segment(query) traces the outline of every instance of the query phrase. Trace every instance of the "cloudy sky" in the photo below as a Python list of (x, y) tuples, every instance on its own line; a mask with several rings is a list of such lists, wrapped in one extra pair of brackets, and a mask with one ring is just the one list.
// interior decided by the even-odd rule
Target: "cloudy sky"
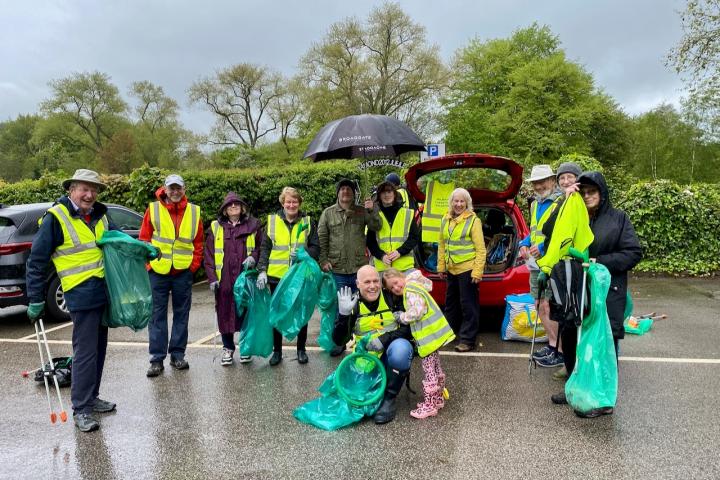
[[(206, 132), (213, 121), (209, 114), (187, 103), (187, 88), (196, 80), (226, 66), (242, 62), (265, 64), (290, 75), (294, 73), (299, 58), (326, 33), (329, 25), (352, 15), (364, 18), (379, 1), (305, 0), (208, 0), (204, 2), (185, 0), (0, 0), (0, 121), (15, 118), (18, 114), (37, 112), (39, 102), (49, 96), (48, 82), (77, 72), (98, 70), (108, 74), (124, 95), (132, 81), (149, 80), (161, 86), (181, 104), (183, 124), (200, 134)], [(547, 25), (560, 38), (569, 58), (581, 64), (594, 75), (596, 84), (612, 96), (630, 114), (641, 113), (663, 102), (676, 103), (682, 94), (682, 83), (664, 64), (665, 54), (681, 38), (680, 12), (686, 3), (679, 0), (441, 0), (400, 1), (402, 9), (427, 29), (429, 43), (438, 44), (445, 61), (472, 38), (485, 39), (507, 37), (515, 30), (536, 22)]]

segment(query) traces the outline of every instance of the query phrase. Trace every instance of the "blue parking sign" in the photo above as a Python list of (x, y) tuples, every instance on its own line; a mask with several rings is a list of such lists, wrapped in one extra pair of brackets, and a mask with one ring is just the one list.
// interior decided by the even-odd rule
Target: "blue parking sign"
[(427, 153), (429, 157), (437, 157), (439, 153), (439, 149), (437, 144), (431, 144), (427, 146)]

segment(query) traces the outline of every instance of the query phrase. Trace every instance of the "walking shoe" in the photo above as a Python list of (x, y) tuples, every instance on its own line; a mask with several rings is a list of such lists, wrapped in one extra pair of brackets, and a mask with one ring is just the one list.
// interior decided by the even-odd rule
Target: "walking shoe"
[(301, 364), (307, 364), (309, 360), (308, 356), (304, 350), (299, 350), (297, 351), (297, 355), (298, 363)]
[(252, 362), (252, 356), (246, 355), (240, 355), (238, 359), (239, 363), (244, 364)]
[(162, 362), (151, 362), (146, 374), (147, 377), (156, 377), (160, 375), (163, 371), (164, 367)]
[(232, 365), (233, 362), (233, 358), (234, 350), (226, 349), (228, 348), (223, 348), (223, 350), (220, 363), (222, 366), (227, 366)]
[(559, 405), (568, 403), (567, 400), (565, 392), (563, 390), (563, 392), (556, 394), (552, 395), (551, 398), (552, 403)]
[(458, 352), (469, 352), (475, 349), (475, 346), (473, 345), (468, 344), (464, 343), (460, 343), (453, 348)]
[(114, 411), (116, 408), (116, 404), (108, 401), (103, 400), (99, 398), (96, 398), (95, 403), (93, 407), (93, 412), (100, 413), (108, 413)]
[(418, 419), (423, 419), (432, 416), (436, 416), (438, 412), (433, 398), (438, 392), (439, 388), (437, 382), (427, 382), (423, 381), (423, 386), (424, 402), (416, 409), (410, 412), (411, 416)]
[(73, 415), (73, 419), (76, 426), (80, 431), (85, 432), (89, 432), (97, 430), (101, 427), (100, 426), (96, 419), (92, 415), (88, 413), (81, 413)]
[(533, 353), (532, 356), (536, 360), (544, 357), (550, 354), (555, 349), (553, 349), (548, 345), (546, 345), (546, 346), (539, 350)]
[(342, 355), (346, 348), (345, 344), (340, 346), (337, 346), (333, 347), (330, 351), (330, 356), (334, 357)]
[(595, 418), (604, 415), (608, 415), (613, 414), (614, 409), (611, 407), (603, 407), (599, 408), (593, 409), (587, 412), (580, 412), (576, 410), (574, 412), (578, 417), (583, 418)]
[(558, 367), (564, 365), (563, 355), (559, 352), (553, 351), (552, 353), (544, 357), (535, 360), (536, 364), (541, 367), (548, 368), (553, 368)]
[(170, 364), (174, 369), (178, 370), (182, 370), (189, 369), (189, 364), (184, 358), (182, 359), (171, 359)]
[(555, 380), (564, 380), (568, 378), (568, 373), (566, 368), (563, 364), (563, 367), (559, 370), (552, 374), (552, 378)]
[(269, 362), (270, 366), (275, 366), (279, 364), (282, 360), (282, 352), (278, 351), (274, 351), (272, 355)]

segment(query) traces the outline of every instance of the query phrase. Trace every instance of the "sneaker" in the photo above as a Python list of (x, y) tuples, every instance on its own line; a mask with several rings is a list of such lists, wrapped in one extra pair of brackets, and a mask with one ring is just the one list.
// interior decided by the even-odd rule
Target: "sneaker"
[(108, 413), (113, 411), (117, 408), (115, 403), (100, 399), (101, 398), (96, 398), (95, 403), (93, 407), (93, 412), (100, 413)]
[(240, 355), (238, 358), (239, 363), (244, 364), (252, 362), (252, 356), (246, 355)]
[(552, 403), (559, 405), (568, 404), (565, 392), (560, 392), (560, 393), (552, 395), (551, 398)]
[(553, 368), (562, 366), (564, 363), (563, 355), (560, 353), (555, 351), (550, 354), (544, 357), (535, 360), (536, 364), (541, 367), (548, 368)]
[(536, 360), (544, 357), (549, 355), (554, 350), (548, 345), (546, 345), (546, 346), (539, 350), (533, 353), (532, 356)]
[(97, 430), (101, 427), (100, 426), (96, 419), (92, 415), (88, 413), (81, 413), (73, 415), (73, 419), (76, 426), (80, 431), (85, 432), (89, 432)]
[(603, 407), (599, 408), (593, 409), (587, 412), (580, 412), (576, 410), (574, 412), (578, 417), (583, 418), (595, 418), (604, 415), (608, 415), (613, 414), (614, 409), (611, 407)]
[(223, 350), (220, 363), (222, 366), (227, 366), (232, 365), (233, 362), (233, 358), (234, 350), (226, 349), (228, 348), (223, 348)]
[(189, 364), (184, 358), (182, 359), (171, 359), (170, 364), (174, 369), (178, 370), (182, 370), (189, 369)]
[(146, 374), (147, 377), (156, 377), (160, 375), (163, 371), (164, 367), (162, 362), (151, 362)]
[(567, 379), (568, 377), (568, 373), (566, 368), (563, 364), (563, 367), (559, 370), (552, 374), (552, 378), (555, 380), (561, 381)]

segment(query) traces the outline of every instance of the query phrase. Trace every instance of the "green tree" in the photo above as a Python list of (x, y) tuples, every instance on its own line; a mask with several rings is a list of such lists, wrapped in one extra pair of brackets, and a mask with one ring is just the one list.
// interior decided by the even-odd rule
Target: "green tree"
[(0, 123), (0, 178), (13, 182), (22, 179), (24, 175), (33, 175), (33, 165), (31, 160), (38, 151), (37, 147), (32, 141), (33, 131), (39, 119), (37, 115), (19, 115), (16, 119)]
[(321, 41), (313, 45), (300, 62), (300, 76), (307, 87), (303, 96), (307, 124), (317, 127), (334, 119), (353, 114), (370, 113), (390, 115), (399, 118), (423, 134), (429, 129), (428, 119), (434, 117), (435, 97), (446, 84), (447, 70), (441, 60), (438, 46), (427, 44), (425, 28), (415, 22), (395, 3), (385, 3), (372, 10), (364, 23), (356, 18), (348, 18), (330, 26), (329, 31)]
[(447, 93), (442, 100), (447, 112), (443, 119), (449, 151), (481, 151), (510, 156), (530, 164), (555, 160), (565, 153), (583, 153), (597, 158), (603, 163), (620, 163), (628, 144), (625, 130), (616, 126), (625, 117), (613, 100), (595, 88), (592, 77), (579, 65), (567, 60), (558, 39), (547, 26), (534, 25), (517, 31), (510, 38), (481, 41), (476, 39), (456, 53), (453, 69), (456, 75)]

